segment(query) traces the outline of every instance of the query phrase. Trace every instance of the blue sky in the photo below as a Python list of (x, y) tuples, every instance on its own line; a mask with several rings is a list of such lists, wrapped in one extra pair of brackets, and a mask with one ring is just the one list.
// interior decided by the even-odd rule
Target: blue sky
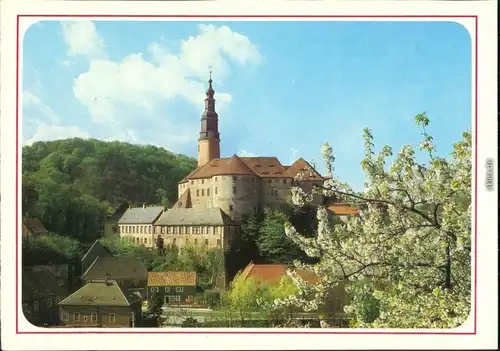
[(405, 144), (419, 145), (420, 133), (412, 118), (425, 110), (431, 119), (430, 132), (434, 137), (439, 153), (447, 155), (463, 131), (471, 128), (471, 46), (469, 34), (461, 25), (451, 22), (169, 22), (104, 21), (54, 22), (44, 21), (31, 26), (24, 37), (23, 72), (23, 137), (26, 144), (39, 140), (51, 140), (76, 136), (163, 146), (173, 152), (196, 156), (196, 141), (209, 66), (213, 66), (213, 77), (220, 123), (222, 157), (236, 154), (278, 157), (285, 165), (300, 156), (321, 164), (320, 149), (322, 143), (328, 141), (334, 149), (336, 174), (357, 188), (362, 187), (364, 177), (359, 164), (363, 156), (362, 129), (369, 126), (373, 131), (377, 147), (387, 143), (397, 151)]

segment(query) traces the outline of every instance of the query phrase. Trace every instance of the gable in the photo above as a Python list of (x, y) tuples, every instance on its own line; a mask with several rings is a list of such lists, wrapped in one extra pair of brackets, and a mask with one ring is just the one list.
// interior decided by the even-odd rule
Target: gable
[(82, 271), (83, 273), (87, 270), (97, 257), (109, 257), (113, 256), (112, 253), (97, 240), (94, 243), (81, 259)]

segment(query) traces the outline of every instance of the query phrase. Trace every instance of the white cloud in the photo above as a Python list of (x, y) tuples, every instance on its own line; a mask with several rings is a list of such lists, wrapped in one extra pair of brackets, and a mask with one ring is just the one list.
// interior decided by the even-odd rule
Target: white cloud
[[(63, 24), (63, 32), (68, 33), (74, 31), (78, 33), (73, 41), (67, 40), (70, 53), (88, 53), (89, 69), (74, 80), (73, 92), (82, 105), (87, 107), (94, 122), (111, 124), (123, 132), (138, 123), (138, 115), (142, 123), (161, 124), (163, 129), (168, 125), (175, 126), (176, 134), (175, 139), (179, 141), (187, 140), (191, 141), (198, 127), (198, 120), (190, 122), (177, 115), (169, 118), (169, 114), (165, 114), (164, 110), (170, 101), (180, 98), (195, 105), (201, 110), (204, 102), (206, 86), (205, 80), (208, 76), (208, 66), (212, 67), (216, 91), (217, 110), (223, 113), (233, 99), (229, 93), (219, 92), (217, 85), (231, 74), (230, 64), (235, 63), (239, 65), (258, 64), (261, 60), (261, 56), (256, 46), (244, 35), (234, 32), (228, 26), (199, 25), (200, 33), (180, 42), (180, 51), (176, 55), (161, 43), (150, 43), (145, 53), (132, 53), (117, 62), (103, 57), (96, 58), (95, 52), (104, 49), (104, 42), (92, 24), (77, 25)], [(184, 130), (187, 135), (180, 135)]]
[(45, 141), (69, 138), (72, 137), (79, 137), (86, 138), (90, 137), (88, 133), (75, 126), (64, 126), (60, 125), (60, 119), (51, 107), (46, 104), (39, 96), (29, 91), (24, 91), (22, 96), (23, 106), (23, 127), (27, 133), (29, 130), (31, 133), (30, 137), (24, 140), (24, 144), (29, 145), (37, 141)]
[(59, 119), (55, 112), (36, 95), (29, 91), (24, 91), (22, 97), (24, 114), (29, 114), (36, 115), (37, 119), (39, 119), (39, 117), (43, 117), (53, 123), (59, 123)]
[(236, 154), (240, 157), (258, 157), (260, 156), (254, 153), (249, 152), (245, 150), (241, 150)]
[(48, 125), (44, 123), (38, 124), (36, 132), (34, 136), (24, 141), (24, 145), (30, 145), (37, 141), (46, 141), (62, 139), (70, 138), (72, 137), (89, 138), (90, 136), (87, 132), (83, 131), (75, 126), (66, 126)]
[(98, 33), (93, 22), (89, 21), (72, 21), (70, 22), (62, 22), (61, 24), (63, 37), (68, 47), (68, 55), (72, 56), (81, 55), (92, 57), (100, 57), (104, 55), (104, 48), (105, 50), (104, 42)]

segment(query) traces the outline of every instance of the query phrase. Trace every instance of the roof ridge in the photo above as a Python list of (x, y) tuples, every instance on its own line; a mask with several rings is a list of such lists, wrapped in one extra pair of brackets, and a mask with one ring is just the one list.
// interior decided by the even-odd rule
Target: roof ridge
[(96, 240), (95, 241), (87, 251), (83, 257), (82, 257), (81, 261), (83, 261), (87, 255), (88, 255), (90, 251), (99, 241), (98, 239)]
[(117, 282), (113, 280), (112, 282), (115, 287), (118, 288), (118, 289), (125, 300), (128, 306), (130, 306), (130, 302), (129, 301), (118, 284), (117, 283)]
[[(87, 269), (82, 275), (82, 279), (83, 278), (88, 274), (91, 269), (95, 264), (100, 257), (101, 256), (96, 256), (96, 257)], [(114, 257), (113, 255), (112, 257)]]

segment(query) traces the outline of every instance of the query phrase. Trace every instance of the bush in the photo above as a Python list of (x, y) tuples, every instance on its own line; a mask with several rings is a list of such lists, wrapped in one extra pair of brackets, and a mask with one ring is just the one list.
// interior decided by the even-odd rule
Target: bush
[(186, 328), (197, 328), (201, 325), (200, 324), (195, 318), (191, 317), (186, 317), (182, 322), (181, 327)]
[(220, 303), (220, 292), (218, 291), (210, 290), (206, 290), (203, 294), (203, 298), (207, 303), (210, 307), (214, 307), (219, 305)]

